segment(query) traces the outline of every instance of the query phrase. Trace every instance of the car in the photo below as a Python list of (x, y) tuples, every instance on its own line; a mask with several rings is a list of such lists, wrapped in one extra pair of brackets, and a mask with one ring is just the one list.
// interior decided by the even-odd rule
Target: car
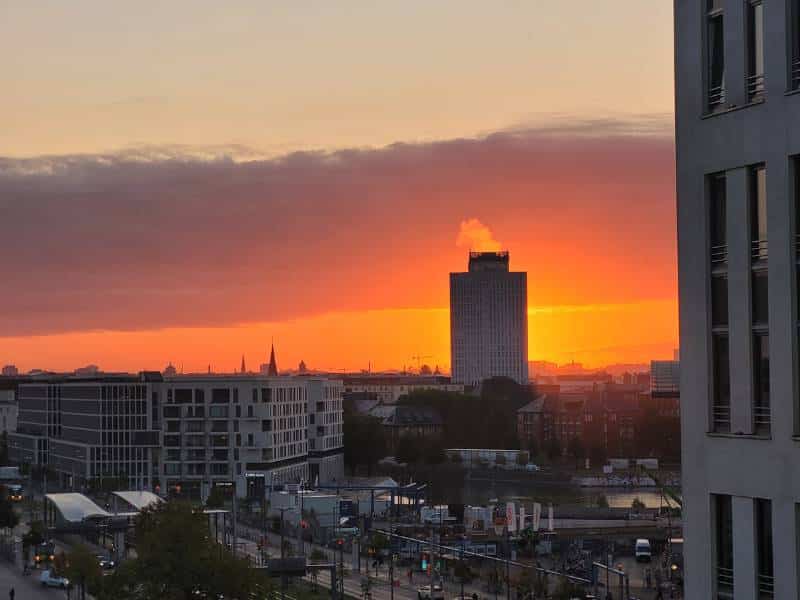
[(525, 466), (525, 469), (529, 472), (537, 472), (541, 471), (541, 469), (538, 465), (531, 463), (530, 463)]
[(439, 584), (434, 584), (432, 593), (430, 585), (422, 586), (417, 589), (418, 595), (418, 600), (444, 600), (445, 596), (442, 586)]
[(53, 587), (65, 589), (69, 587), (70, 583), (68, 579), (57, 575), (49, 569), (42, 572), (40, 576), (40, 583), (46, 587)]
[(116, 565), (115, 561), (112, 559), (103, 555), (97, 555), (99, 565), (102, 569), (107, 570), (114, 569)]
[(636, 540), (635, 545), (635, 558), (637, 562), (650, 562), (652, 557), (652, 553), (650, 541), (646, 539), (641, 538)]

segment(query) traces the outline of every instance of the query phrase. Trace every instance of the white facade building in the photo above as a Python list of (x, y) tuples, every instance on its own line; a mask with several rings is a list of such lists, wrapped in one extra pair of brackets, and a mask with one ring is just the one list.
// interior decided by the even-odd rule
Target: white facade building
[(161, 486), (168, 490), (180, 489), (184, 494), (205, 498), (213, 486), (235, 484), (240, 496), (248, 492), (246, 480), (251, 479), (265, 486), (319, 479), (321, 484), (343, 476), (342, 382), (308, 377), (278, 377), (244, 374), (228, 376), (178, 376), (164, 379), (161, 470)]
[(659, 394), (666, 394), (675, 395), (679, 394), (680, 388), (680, 362), (675, 360), (667, 361), (653, 360), (650, 365), (651, 385), (651, 392)]
[(506, 376), (522, 384), (528, 383), (527, 276), (525, 272), (509, 272), (509, 252), (470, 252), (468, 273), (450, 273), (451, 372), (453, 382), (476, 386), (486, 379), (497, 376)]
[(675, 0), (677, 178), (680, 306), (685, 582), (685, 598), (752, 600), (758, 598), (798, 599), (800, 524), (800, 419), (798, 363), (798, 235), (800, 162), (800, 3), (793, 0)]

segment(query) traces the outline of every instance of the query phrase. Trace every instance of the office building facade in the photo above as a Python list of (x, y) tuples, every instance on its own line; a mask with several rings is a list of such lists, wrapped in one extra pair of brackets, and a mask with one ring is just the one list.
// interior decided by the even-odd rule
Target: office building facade
[(511, 378), (521, 384), (528, 383), (528, 362), (527, 275), (523, 272), (510, 272), (509, 267), (509, 252), (470, 252), (468, 273), (450, 273), (451, 370), (453, 383), (477, 386), (486, 379), (499, 376)]
[(798, 206), (800, 169), (800, 4), (794, 0), (675, 0), (677, 187), (681, 356), (680, 391), (681, 395), (686, 598), (797, 599), (800, 526), (800, 414), (798, 370)]
[(49, 466), (58, 474), (62, 486), (77, 490), (90, 486), (97, 478), (127, 478), (127, 487), (198, 499), (206, 499), (214, 486), (234, 487), (240, 496), (261, 494), (267, 487), (302, 481), (325, 483), (343, 477), (342, 382), (312, 377), (273, 377), (250, 374), (234, 375), (178, 375), (164, 378), (160, 373), (143, 373), (138, 376), (69, 377), (19, 385), (19, 417), (17, 431), (9, 436), (9, 451), (13, 463)]
[(138, 376), (105, 376), (101, 378), (51, 378), (40, 382), (21, 384), (18, 389), (18, 414), (16, 431), (8, 435), (9, 456), (12, 463), (36, 466), (49, 466), (56, 473), (62, 486), (83, 489), (104, 478), (125, 479), (129, 489), (149, 489), (153, 486), (160, 440), (155, 418), (161, 378), (158, 373), (143, 373)]

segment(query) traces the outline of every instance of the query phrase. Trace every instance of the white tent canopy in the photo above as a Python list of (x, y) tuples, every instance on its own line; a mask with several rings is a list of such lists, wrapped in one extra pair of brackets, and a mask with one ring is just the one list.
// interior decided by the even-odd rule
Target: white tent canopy
[(47, 494), (46, 498), (52, 502), (64, 520), (73, 523), (79, 523), (91, 518), (105, 518), (110, 517), (113, 515), (106, 511), (95, 503), (90, 499), (82, 494), (76, 493), (58, 493), (54, 494)]
[(113, 494), (139, 511), (151, 505), (163, 501), (160, 497), (153, 493), (148, 491), (115, 491)]

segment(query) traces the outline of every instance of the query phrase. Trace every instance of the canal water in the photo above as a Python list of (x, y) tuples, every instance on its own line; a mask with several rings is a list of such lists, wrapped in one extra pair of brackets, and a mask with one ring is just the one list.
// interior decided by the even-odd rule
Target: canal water
[(438, 502), (484, 505), (491, 500), (506, 501), (551, 503), (558, 506), (571, 506), (590, 507), (598, 505), (598, 501), (603, 495), (610, 508), (630, 508), (634, 500), (638, 498), (648, 508), (658, 509), (663, 503), (659, 488), (595, 488), (581, 487), (571, 484), (567, 481), (558, 481), (536, 478), (521, 480), (505, 480), (496, 478), (455, 476), (451, 473), (440, 473), (438, 477), (428, 480), (432, 499)]

